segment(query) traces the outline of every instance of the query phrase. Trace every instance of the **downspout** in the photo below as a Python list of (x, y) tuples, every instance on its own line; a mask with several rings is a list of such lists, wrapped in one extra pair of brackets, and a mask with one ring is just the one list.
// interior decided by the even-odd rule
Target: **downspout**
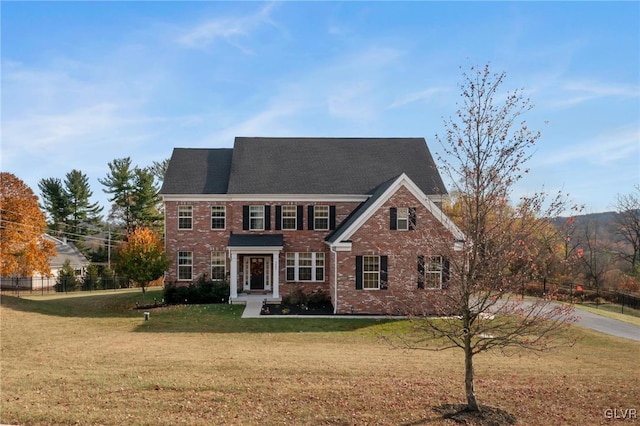
[(335, 300), (334, 307), (334, 314), (337, 314), (338, 300), (338, 293), (337, 288), (338, 284), (337, 279), (338, 275), (337, 273), (338, 265), (337, 261), (338, 261), (337, 251), (336, 251), (334, 246), (330, 246), (330, 250), (334, 255), (334, 263), (333, 261), (334, 267), (334, 302)]

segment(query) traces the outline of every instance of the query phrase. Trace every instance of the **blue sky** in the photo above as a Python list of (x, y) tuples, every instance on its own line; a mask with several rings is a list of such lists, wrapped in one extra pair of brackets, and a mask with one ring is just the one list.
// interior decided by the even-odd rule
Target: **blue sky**
[(110, 160), (129, 156), (136, 165), (146, 166), (169, 157), (174, 147), (232, 147), (234, 136), (412, 137), (425, 137), (434, 155), (442, 150), (434, 137), (445, 133), (443, 119), (454, 115), (459, 101), (460, 66), (491, 64), (492, 71), (508, 73), (504, 89), (523, 88), (536, 108), (524, 117), (529, 127), (543, 132), (527, 176), (515, 189), (514, 196), (541, 190), (569, 192), (573, 203), (584, 204), (586, 213), (612, 210), (616, 195), (630, 193), (640, 180), (640, 2), (279, 2), (1, 2), (1, 170), (14, 173), (38, 193), (37, 183), (43, 178), (63, 176), (74, 168), (88, 174), (95, 200), (108, 205), (98, 179), (106, 176)]

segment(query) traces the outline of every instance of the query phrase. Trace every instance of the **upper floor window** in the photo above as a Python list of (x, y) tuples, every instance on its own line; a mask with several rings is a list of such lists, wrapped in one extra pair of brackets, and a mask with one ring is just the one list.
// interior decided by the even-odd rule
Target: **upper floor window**
[(178, 229), (193, 229), (193, 206), (178, 206)]
[(412, 230), (416, 228), (416, 208), (412, 207), (402, 207), (398, 208), (392, 207), (390, 210), (390, 230)]
[(313, 222), (314, 228), (312, 229), (319, 230), (329, 230), (329, 206), (314, 206), (313, 212), (314, 212)]
[(270, 230), (270, 205), (244, 205), (242, 218), (243, 230), (254, 230), (259, 231), (266, 230)]
[(211, 252), (211, 279), (217, 281), (222, 281), (226, 279), (226, 254), (223, 250), (219, 252)]
[(397, 208), (397, 230), (408, 230), (409, 228), (409, 209), (405, 207), (401, 208)]
[(297, 206), (293, 205), (283, 205), (281, 208), (281, 216), (282, 214), (281, 222), (282, 220), (281, 227), (282, 230), (297, 230)]
[(264, 223), (265, 216), (264, 211), (264, 206), (249, 206), (249, 230), (265, 230)]
[(211, 229), (222, 230), (226, 229), (226, 207), (223, 205), (216, 205), (211, 207)]
[(187, 251), (178, 251), (178, 280), (192, 280), (193, 274), (193, 252)]

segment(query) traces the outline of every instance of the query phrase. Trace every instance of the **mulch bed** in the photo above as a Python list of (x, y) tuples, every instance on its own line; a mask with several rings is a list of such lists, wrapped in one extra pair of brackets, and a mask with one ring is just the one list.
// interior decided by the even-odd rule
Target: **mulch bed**
[(261, 315), (333, 315), (333, 306), (328, 302), (324, 303), (303, 305), (294, 305), (281, 303), (279, 304), (270, 304), (272, 303), (265, 304), (261, 310)]
[(516, 424), (516, 417), (505, 411), (498, 408), (486, 406), (481, 406), (479, 411), (468, 411), (466, 404), (446, 404), (433, 409), (442, 415), (444, 419), (449, 419), (453, 420), (457, 423), (465, 425), (484, 426), (502, 426)]

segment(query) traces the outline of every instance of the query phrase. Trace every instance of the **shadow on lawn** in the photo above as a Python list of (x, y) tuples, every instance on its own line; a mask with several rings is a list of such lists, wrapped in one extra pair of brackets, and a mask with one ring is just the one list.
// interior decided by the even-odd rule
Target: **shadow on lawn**
[(407, 423), (403, 423), (402, 426), (414, 426), (432, 423), (438, 424), (445, 420), (452, 420), (456, 423), (465, 425), (476, 426), (504, 426), (516, 424), (516, 417), (509, 413), (498, 408), (487, 406), (481, 406), (481, 411), (468, 411), (465, 404), (445, 404), (437, 407), (433, 407), (433, 412), (440, 414), (435, 417), (429, 418), (423, 418), (413, 422)]
[[(334, 332), (352, 331), (383, 323), (387, 319), (361, 319), (297, 317), (265, 318), (242, 318), (244, 305), (213, 304), (209, 305), (174, 305), (141, 309), (136, 309), (136, 302), (140, 305), (150, 303), (162, 295), (162, 291), (148, 291), (144, 301), (140, 292), (69, 295), (51, 298), (24, 298), (2, 295), (0, 302), (3, 309), (34, 313), (53, 316), (73, 318), (108, 318), (139, 319), (139, 324), (134, 327), (133, 332), (154, 333), (251, 333)], [(145, 320), (145, 312), (150, 313)]]

